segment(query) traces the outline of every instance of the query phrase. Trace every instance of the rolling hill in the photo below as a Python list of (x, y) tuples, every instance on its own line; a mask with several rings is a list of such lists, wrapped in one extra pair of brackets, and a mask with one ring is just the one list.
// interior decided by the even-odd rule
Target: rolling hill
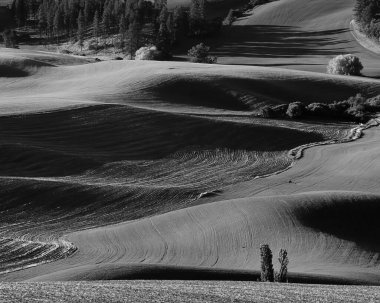
[[(380, 80), (368, 77), (350, 77), (321, 74), (329, 58), (341, 52), (357, 53), (364, 61), (366, 76), (379, 76), (378, 56), (359, 46), (348, 29), (353, 1), (281, 0), (257, 8), (233, 25), (216, 49), (221, 64), (213, 65), (171, 62), (108, 61), (95, 63), (93, 59), (38, 51), (0, 49), (0, 225), (0, 281), (28, 281), (27, 287), (38, 287), (40, 281), (77, 281), (135, 279), (189, 279), (252, 280), (258, 277), (260, 243), (269, 243), (275, 252), (286, 247), (290, 257), (290, 282), (379, 285), (380, 226), (377, 217), (380, 205), (380, 191), (378, 186), (380, 121), (375, 116), (368, 126), (329, 121), (281, 120), (260, 119), (251, 115), (264, 105), (300, 101), (306, 103), (340, 101), (358, 93), (368, 96), (380, 95)], [(363, 131), (362, 136), (352, 141), (352, 129)], [(19, 286), (5, 283), (0, 290)], [(302, 157), (294, 157), (298, 150)], [(91, 284), (77, 284), (92, 288)]]
[(363, 74), (378, 78), (380, 65), (377, 55), (359, 45), (351, 32), (350, 26), (355, 0), (338, 0), (334, 1), (318, 0), (280, 0), (258, 7), (236, 21), (223, 37), (215, 52), (221, 64), (239, 64), (283, 67), (325, 73), (328, 60), (342, 53), (351, 53), (359, 56), (365, 68)]

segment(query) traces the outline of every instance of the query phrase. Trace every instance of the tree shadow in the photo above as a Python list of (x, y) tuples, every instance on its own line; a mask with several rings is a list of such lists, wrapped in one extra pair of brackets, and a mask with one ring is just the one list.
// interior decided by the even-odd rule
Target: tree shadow
[(235, 57), (239, 56), (253, 58), (289, 58), (307, 56), (333, 56), (343, 52), (348, 52), (351, 50), (345, 45), (351, 41), (342, 39), (338, 36), (350, 30), (348, 29), (340, 29), (321, 31), (304, 31), (297, 27), (284, 26), (254, 25), (252, 26), (233, 26), (225, 29), (221, 41), (225, 42), (219, 45), (215, 45), (216, 49), (214, 53), (218, 56), (227, 57)]

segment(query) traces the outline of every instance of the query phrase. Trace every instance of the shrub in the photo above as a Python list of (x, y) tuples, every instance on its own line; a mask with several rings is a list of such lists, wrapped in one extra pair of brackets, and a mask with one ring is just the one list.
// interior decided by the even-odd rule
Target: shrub
[(2, 34), (4, 43), (6, 48), (18, 48), (17, 43), (17, 35), (15, 31), (13, 30), (8, 29), (4, 30)]
[(363, 68), (363, 66), (358, 57), (350, 54), (345, 54), (347, 55), (340, 55), (336, 57), (331, 60), (330, 61), (327, 68), (327, 72), (330, 74), (347, 75), (360, 75)]
[(377, 96), (372, 98), (367, 99), (365, 102), (366, 108), (371, 111), (376, 111), (380, 110), (380, 95)]
[(136, 51), (135, 56), (135, 60), (160, 60), (161, 58), (161, 52), (157, 50), (157, 47), (155, 46), (144, 46), (146, 47), (142, 47)]
[(264, 118), (282, 118), (286, 116), (286, 112), (288, 108), (288, 104), (282, 104), (274, 106), (266, 105), (260, 109), (259, 116), (261, 116)]
[(278, 282), (286, 282), (287, 280), (287, 276), (288, 268), (287, 268), (289, 263), (287, 251), (285, 249), (281, 249), (279, 253), (279, 255), (278, 260), (280, 264), (280, 268), (279, 272), (276, 273), (275, 277), (275, 281)]
[(321, 103), (311, 103), (306, 107), (306, 111), (309, 115), (314, 116), (326, 116), (330, 115), (330, 110), (327, 104)]
[(294, 102), (289, 104), (287, 109), (286, 114), (289, 118), (295, 119), (299, 118), (303, 115), (305, 107), (304, 106), (301, 102)]
[(72, 54), (72, 52), (71, 51), (66, 49), (64, 49), (60, 50), (60, 53), (63, 54)]
[(274, 112), (271, 106), (267, 105), (262, 108), (261, 107), (260, 114), (258, 114), (264, 118), (271, 118), (275, 117)]
[(358, 106), (353, 106), (347, 109), (344, 113), (349, 119), (361, 122), (363, 122), (368, 119), (365, 109), (366, 108), (362, 105), (356, 105)]
[(272, 259), (272, 252), (268, 244), (262, 244), (260, 247), (261, 267), (261, 281), (264, 282), (273, 282), (274, 280), (274, 273)]
[(272, 110), (275, 118), (276, 117), (284, 117), (286, 116), (286, 112), (288, 108), (288, 104), (282, 104), (274, 106), (273, 105)]
[(210, 48), (203, 43), (201, 43), (191, 48), (188, 52), (188, 56), (189, 56), (191, 61), (197, 63), (210, 63), (208, 64), (216, 63), (217, 59), (216, 57), (209, 56), (209, 52)]

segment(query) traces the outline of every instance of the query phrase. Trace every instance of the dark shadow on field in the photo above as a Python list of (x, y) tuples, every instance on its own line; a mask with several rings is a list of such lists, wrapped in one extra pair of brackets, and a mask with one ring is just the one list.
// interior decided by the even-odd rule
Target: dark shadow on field
[(348, 28), (323, 31), (302, 31), (299, 27), (285, 26), (256, 25), (250, 26), (240, 25), (230, 27), (225, 29), (222, 39), (219, 41), (226, 41), (218, 47), (214, 54), (223, 57), (232, 57), (241, 56), (255, 58), (286, 58), (308, 56), (333, 56), (340, 52), (350, 52), (350, 50), (342, 45), (351, 41), (339, 39), (339, 35), (350, 30)]
[(25, 77), (29, 75), (30, 74), (26, 71), (21, 69), (19, 69), (16, 67), (5, 65), (1, 65), (0, 63), (0, 78), (3, 77), (7, 77), (11, 78), (18, 77)]
[(373, 260), (375, 263), (380, 251), (380, 221), (378, 217), (380, 210), (379, 200), (375, 198), (367, 198), (364, 196), (355, 200), (348, 199), (331, 203), (322, 204), (311, 208), (310, 206), (306, 213), (299, 209), (296, 213), (299, 219), (304, 225), (320, 231), (324, 233), (333, 235), (339, 238), (350, 241), (368, 251), (372, 251), (375, 255)]
[[(203, 267), (199, 266), (195, 267), (158, 264), (144, 264), (106, 263), (93, 265), (81, 266), (45, 275), (32, 280), (33, 281), (68, 281), (72, 280), (77, 281), (136, 280), (190, 280), (221, 281), (259, 281), (261, 273), (257, 270), (247, 269), (246, 270)], [(290, 283), (313, 284), (348, 285), (366, 285), (377, 284), (360, 279), (311, 274), (288, 273), (288, 280)]]

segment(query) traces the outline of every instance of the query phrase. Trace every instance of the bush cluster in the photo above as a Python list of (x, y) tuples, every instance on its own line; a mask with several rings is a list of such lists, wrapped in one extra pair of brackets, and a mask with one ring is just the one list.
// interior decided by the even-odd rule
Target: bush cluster
[(148, 46), (142, 47), (136, 51), (135, 56), (135, 60), (161, 60), (163, 59), (163, 55), (161, 51), (158, 50), (156, 46), (150, 45), (152, 46)]
[(195, 63), (210, 63), (208, 64), (216, 63), (218, 57), (210, 56), (209, 57), (209, 53), (210, 47), (206, 46), (203, 42), (191, 48), (188, 52), (188, 56), (189, 56), (191, 61)]
[(306, 105), (300, 102), (295, 102), (288, 104), (284, 104), (272, 106), (267, 105), (262, 108), (259, 115), (266, 118), (286, 118), (297, 119), (307, 117), (312, 117), (322, 119), (335, 119), (359, 122), (366, 122), (371, 116), (371, 114), (380, 111), (380, 95), (372, 98), (366, 98), (359, 94), (342, 101), (336, 101), (330, 104), (317, 102)]

